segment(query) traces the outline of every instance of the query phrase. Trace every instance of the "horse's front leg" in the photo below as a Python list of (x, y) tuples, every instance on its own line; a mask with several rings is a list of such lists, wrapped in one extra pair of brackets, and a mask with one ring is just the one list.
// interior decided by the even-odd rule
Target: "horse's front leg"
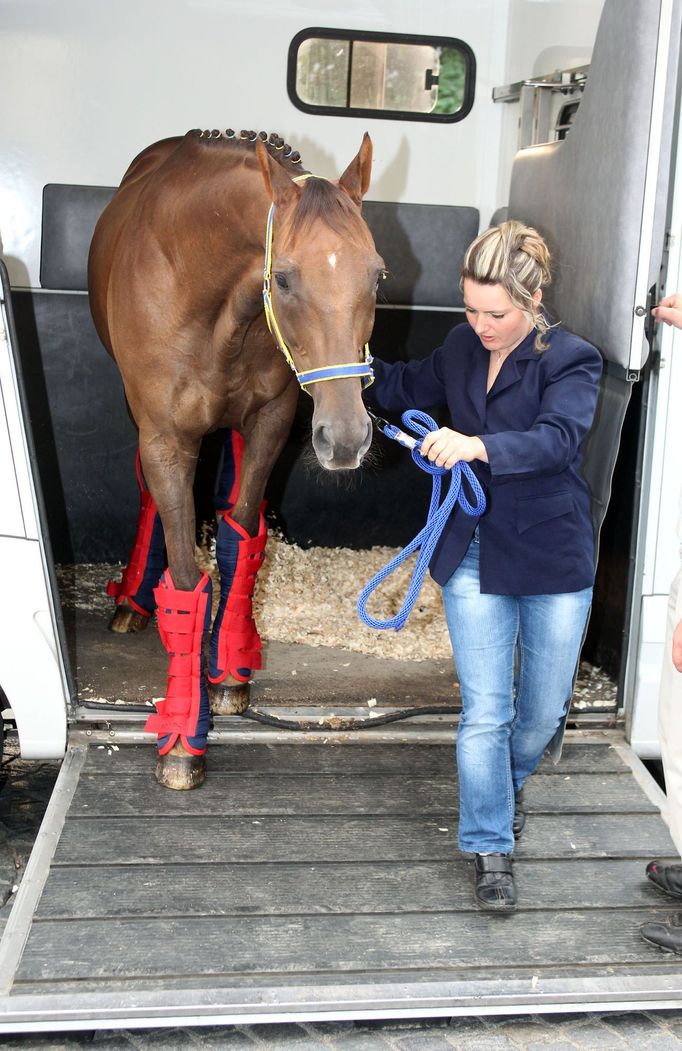
[(232, 488), (233, 504), (220, 510), (216, 547), (216, 558), (220, 572), (221, 598), (211, 637), (208, 678), (212, 713), (219, 715), (238, 714), (246, 710), (249, 703), (249, 682), (253, 671), (261, 667), (261, 643), (253, 617), (252, 602), (256, 576), (264, 560), (267, 531), (263, 511), (265, 488), (273, 466), (286, 441), (295, 412), (297, 388), (289, 386), (281, 396), (266, 405), (247, 421), (243, 436), (233, 435), (228, 452), (235, 466), (236, 481)]
[(158, 782), (169, 789), (188, 789), (196, 787), (205, 779), (205, 756), (210, 717), (203, 663), (203, 647), (211, 616), (211, 581), (207, 574), (200, 572), (195, 561), (195, 517), (192, 487), (199, 447), (199, 440), (184, 440), (177, 436), (147, 435), (140, 429), (140, 454), (146, 479), (159, 511), (166, 539), (168, 567), (154, 592), (160, 637), (169, 655), (167, 687), (164, 700), (158, 703), (156, 713), (149, 718), (145, 728), (156, 733), (158, 756), (155, 773)]

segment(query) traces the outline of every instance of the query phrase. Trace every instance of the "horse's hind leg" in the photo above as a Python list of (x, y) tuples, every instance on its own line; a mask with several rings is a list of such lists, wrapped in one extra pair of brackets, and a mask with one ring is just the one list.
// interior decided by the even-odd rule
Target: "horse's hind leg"
[(261, 644), (252, 613), (252, 599), (256, 576), (263, 562), (267, 533), (263, 512), (264, 491), (273, 466), (286, 441), (295, 409), (297, 390), (292, 386), (255, 416), (246, 430), (241, 457), (239, 442), (232, 438), (231, 451), (236, 467), (229, 506), (221, 510), (216, 547), (216, 553), (221, 579), (221, 598), (211, 637), (208, 679), (210, 684), (211, 709), (214, 714), (223, 715), (243, 712), (249, 704), (249, 682), (252, 672), (261, 667)]
[(116, 600), (116, 607), (109, 625), (110, 629), (117, 633), (137, 632), (146, 629), (155, 607), (154, 590), (166, 565), (165, 542), (162, 524), (152, 495), (146, 485), (140, 462), (139, 448), (136, 457), (136, 471), (140, 494), (140, 506), (134, 544), (120, 582), (109, 581), (106, 592)]
[(267, 534), (263, 514), (259, 514), (257, 531), (254, 537), (232, 517), (231, 513), (239, 497), (244, 441), (239, 433), (233, 430), (227, 433), (222, 470), (216, 496), (216, 510), (219, 518), (216, 542), (216, 558), (220, 575), (220, 600), (211, 637), (208, 676), (212, 712), (222, 715), (243, 713), (249, 705), (249, 682), (252, 672), (261, 667), (261, 644), (252, 613), (252, 599), (256, 575), (263, 561)]
[(195, 525), (192, 486), (199, 443), (182, 444), (179, 439), (156, 436), (146, 444), (141, 435), (141, 453), (146, 476), (158, 507), (165, 531), (169, 566), (154, 592), (160, 636), (169, 655), (168, 678), (165, 697), (144, 728), (157, 734), (158, 757), (155, 774), (160, 784), (173, 789), (192, 789), (203, 782), (205, 775), (205, 756), (210, 717), (203, 663), (204, 642), (211, 618), (211, 581), (207, 574), (199, 571), (194, 558)]

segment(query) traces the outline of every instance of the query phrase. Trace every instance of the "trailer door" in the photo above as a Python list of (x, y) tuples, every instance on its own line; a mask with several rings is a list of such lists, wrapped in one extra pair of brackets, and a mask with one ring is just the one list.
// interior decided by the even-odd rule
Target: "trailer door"
[(0, 261), (0, 494), (0, 578), (3, 584), (0, 602), (0, 689), (16, 720), (22, 755), (26, 758), (54, 758), (64, 755), (66, 740), (66, 709), (69, 693), (55, 593), (52, 583), (52, 563), (42, 511), (39, 482), (35, 473), (35, 460), (27, 415), (11, 310), (7, 270)]

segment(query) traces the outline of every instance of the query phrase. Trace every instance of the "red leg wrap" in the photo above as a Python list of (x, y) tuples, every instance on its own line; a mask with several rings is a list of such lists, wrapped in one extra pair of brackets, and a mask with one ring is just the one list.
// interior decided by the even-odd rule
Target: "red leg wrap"
[(237, 500), (239, 495), (240, 480), (241, 474), (241, 464), (243, 455), (244, 443), (244, 437), (238, 432), (232, 429), (231, 434), (232, 455), (233, 461), (234, 478), (228, 498), (227, 508), (233, 507)]
[(261, 641), (253, 618), (252, 602), (256, 576), (263, 562), (267, 537), (267, 529), (264, 517), (261, 512), (257, 536), (252, 537), (225, 512), (223, 518), (222, 528), (231, 534), (227, 543), (228, 549), (233, 543), (237, 551), (233, 574), (229, 580), (229, 569), (219, 561), (221, 576), (221, 602), (214, 626), (210, 652), (209, 682), (216, 684), (225, 680), (228, 675), (241, 682), (249, 681), (251, 671), (262, 668)]
[[(136, 468), (140, 493), (140, 510), (137, 523), (134, 545), (120, 582), (109, 581), (106, 588), (107, 594), (116, 599), (116, 605), (125, 603), (140, 614), (147, 617), (151, 616), (151, 592), (163, 569), (163, 538), (157, 508), (150, 491), (145, 487), (142, 476), (139, 449), (136, 458)], [(145, 605), (140, 604), (140, 600), (144, 601)]]
[(183, 747), (190, 753), (199, 755), (205, 752), (209, 718), (207, 693), (203, 678), (203, 642), (211, 610), (211, 580), (205, 572), (192, 592), (176, 589), (167, 569), (154, 593), (157, 604), (157, 618), (161, 639), (169, 655), (168, 679), (165, 699), (156, 705), (157, 711), (148, 718), (145, 731), (158, 733), (159, 739), (159, 753), (163, 755), (170, 750), (181, 736)]

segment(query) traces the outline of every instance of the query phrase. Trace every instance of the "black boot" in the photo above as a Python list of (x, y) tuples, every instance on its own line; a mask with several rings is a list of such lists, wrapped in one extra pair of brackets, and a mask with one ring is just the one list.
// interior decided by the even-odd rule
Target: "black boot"
[(497, 853), (483, 855), (476, 853), (474, 862), (475, 874), (475, 901), (481, 908), (498, 911), (513, 911), (516, 907), (516, 891), (512, 869), (512, 861), (511, 856)]
[(682, 915), (678, 914), (669, 918), (668, 922), (650, 922), (643, 924), (640, 928), (640, 932), (644, 940), (667, 953), (682, 955)]
[(523, 788), (519, 788), (515, 793), (515, 808), (512, 827), (514, 839), (518, 839), (521, 835), (526, 822), (526, 813), (523, 807)]
[(674, 864), (668, 864), (657, 861), (651, 861), (646, 868), (646, 875), (658, 888), (673, 898), (682, 898), (682, 864), (678, 863)]

